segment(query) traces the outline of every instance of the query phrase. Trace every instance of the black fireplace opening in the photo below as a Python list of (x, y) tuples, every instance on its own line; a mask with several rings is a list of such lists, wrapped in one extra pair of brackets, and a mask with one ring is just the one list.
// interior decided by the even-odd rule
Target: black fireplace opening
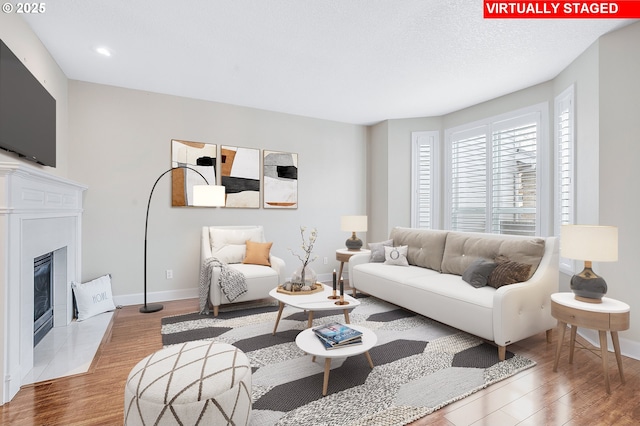
[(42, 339), (53, 327), (53, 253), (49, 253), (34, 259), (34, 348)]

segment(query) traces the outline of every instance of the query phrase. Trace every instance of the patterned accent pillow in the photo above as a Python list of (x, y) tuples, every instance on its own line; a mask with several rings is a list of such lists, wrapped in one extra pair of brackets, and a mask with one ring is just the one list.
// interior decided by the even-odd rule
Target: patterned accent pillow
[(385, 254), (385, 260), (384, 264), (392, 265), (405, 266), (409, 266), (407, 259), (408, 246), (404, 245), (406, 246), (392, 247), (384, 246)]
[(490, 275), (498, 265), (494, 262), (491, 262), (481, 258), (474, 261), (465, 271), (462, 276), (463, 280), (476, 288), (480, 288), (486, 286)]
[(389, 247), (393, 246), (393, 241), (394, 240), (390, 239), (385, 241), (376, 243), (369, 243), (368, 246), (371, 251), (370, 262), (385, 262), (385, 252), (384, 247)]
[(505, 256), (498, 256), (495, 260), (497, 264), (496, 268), (490, 273), (488, 281), (488, 285), (497, 289), (502, 286), (521, 282), (528, 281), (532, 265), (508, 260)]

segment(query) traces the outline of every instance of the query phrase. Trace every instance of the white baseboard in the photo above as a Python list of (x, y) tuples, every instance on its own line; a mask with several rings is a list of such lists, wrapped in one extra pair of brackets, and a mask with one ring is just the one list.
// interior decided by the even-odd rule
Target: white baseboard
[[(623, 338), (619, 338), (620, 344), (621, 354), (634, 359), (640, 360), (640, 343), (635, 341)], [(578, 334), (587, 340), (588, 342), (596, 347), (600, 348), (599, 335), (597, 331), (588, 329), (578, 328)], [(613, 353), (613, 345), (610, 334), (607, 332), (607, 339), (608, 341), (607, 346), (609, 351)]]
[[(147, 293), (147, 303), (154, 303), (195, 298), (199, 298), (199, 291), (196, 287), (189, 289), (185, 289), (156, 292), (151, 292)], [(136, 294), (121, 295), (112, 297), (116, 306), (121, 306), (142, 305), (144, 302), (144, 293), (134, 293)], [(325, 273), (323, 274), (318, 274), (317, 279), (322, 282), (331, 282), (332, 278), (332, 273)], [(343, 278), (348, 279), (347, 274)]]
[[(194, 298), (199, 298), (199, 292), (197, 288), (192, 288), (190, 289), (184, 289), (147, 293), (147, 303), (153, 303), (176, 300), (180, 300)], [(144, 301), (144, 293), (134, 293), (136, 294), (121, 295), (113, 297), (115, 305), (118, 306), (143, 305)]]

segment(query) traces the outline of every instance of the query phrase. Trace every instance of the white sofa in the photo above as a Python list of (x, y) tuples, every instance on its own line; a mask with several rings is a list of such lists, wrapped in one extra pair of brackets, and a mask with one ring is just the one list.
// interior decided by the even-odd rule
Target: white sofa
[[(408, 245), (407, 259), (410, 266), (387, 265), (381, 262), (371, 262), (369, 253), (351, 256), (349, 263), (349, 281), (353, 288), (482, 338), (497, 343), (500, 360), (505, 359), (507, 345), (545, 331), (550, 342), (551, 332), (558, 322), (551, 316), (550, 295), (559, 289), (558, 237), (537, 238), (517, 236), (403, 228), (393, 228), (390, 236), (394, 246)], [(533, 265), (530, 278), (524, 281), (495, 288), (488, 286), (476, 288), (463, 280), (462, 275), (473, 262), (481, 258), (492, 261), (500, 255), (506, 256), (512, 261)]]
[[(242, 263), (246, 252), (245, 244), (247, 240), (255, 242), (265, 242), (263, 226), (204, 226), (201, 232), (201, 266), (209, 257), (215, 257), (244, 274), (248, 291), (233, 301), (233, 303), (263, 299), (269, 297), (269, 291), (281, 284), (285, 270), (285, 262), (280, 258), (272, 255), (268, 256), (271, 266)], [(229, 303), (219, 285), (220, 267), (214, 267), (211, 276), (209, 300), (214, 312), (214, 316), (218, 315), (220, 305)]]

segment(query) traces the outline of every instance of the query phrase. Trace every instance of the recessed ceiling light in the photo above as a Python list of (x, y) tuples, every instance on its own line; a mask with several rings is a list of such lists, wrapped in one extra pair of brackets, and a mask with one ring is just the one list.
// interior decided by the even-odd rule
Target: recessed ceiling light
[(95, 48), (95, 52), (103, 56), (108, 57), (112, 56), (112, 51), (105, 47), (101, 46)]

